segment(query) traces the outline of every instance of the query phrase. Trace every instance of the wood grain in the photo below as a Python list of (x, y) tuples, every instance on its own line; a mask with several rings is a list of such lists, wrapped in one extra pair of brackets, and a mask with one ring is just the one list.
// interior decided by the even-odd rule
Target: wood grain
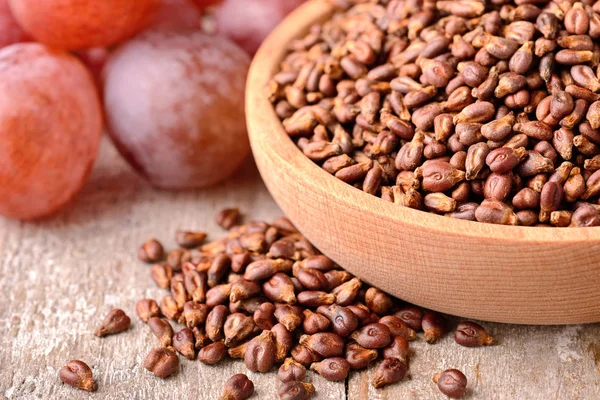
[[(156, 236), (174, 247), (172, 233), (176, 228), (207, 229), (214, 238), (222, 233), (213, 222), (213, 215), (224, 206), (238, 205), (252, 218), (270, 220), (281, 213), (265, 189), (252, 162), (229, 183), (203, 191), (176, 193), (156, 191), (135, 176), (118, 156), (110, 144), (104, 141), (101, 156), (87, 185), (72, 207), (53, 219), (35, 224), (0, 220), (0, 399), (84, 399), (105, 400), (128, 399), (217, 399), (223, 384), (233, 373), (246, 372), (243, 362), (230, 361), (217, 367), (210, 367), (182, 359), (181, 373), (164, 381), (155, 378), (142, 368), (142, 359), (157, 340), (135, 316), (134, 304), (141, 297), (159, 298), (163, 293), (149, 278), (147, 267), (136, 260), (133, 250), (147, 237)], [(444, 399), (430, 380), (434, 372), (447, 367), (462, 368), (470, 380), (471, 399), (594, 399), (600, 397), (600, 326), (536, 327), (489, 324), (485, 327), (498, 338), (500, 346), (482, 349), (461, 348), (448, 336), (439, 345), (429, 346), (421, 338), (411, 344), (410, 379), (379, 391), (368, 386), (372, 371), (352, 374), (347, 383), (347, 397), (345, 383), (330, 383), (311, 373), (307, 374), (318, 390), (315, 399)], [(63, 385), (58, 378), (58, 369), (73, 358), (88, 361), (99, 384), (99, 391), (90, 395)], [(92, 335), (97, 324), (112, 307), (122, 307), (133, 319), (133, 327), (126, 333), (101, 339)], [(257, 389), (256, 399), (276, 399), (277, 381), (274, 372), (269, 374), (249, 374)]]
[(334, 178), (304, 156), (288, 137), (267, 98), (265, 85), (278, 69), (278, 64), (285, 54), (286, 44), (304, 34), (313, 22), (327, 18), (332, 8), (324, 1), (312, 0), (295, 12), (275, 30), (259, 50), (251, 68), (247, 89), (247, 118), (253, 153), (266, 185), (278, 204), (303, 233), (325, 253), (357, 276), (397, 296), (419, 305), (451, 314), (498, 322), (549, 324), (580, 323), (600, 321), (600, 233), (600, 227), (567, 229), (501, 226), (453, 219), (398, 206), (367, 194)]

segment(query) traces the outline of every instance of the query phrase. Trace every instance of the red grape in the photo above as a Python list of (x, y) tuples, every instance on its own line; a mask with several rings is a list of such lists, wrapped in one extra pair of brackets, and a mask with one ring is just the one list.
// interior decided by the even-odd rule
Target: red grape
[(161, 5), (161, 0), (111, 0), (93, 1), (71, 0), (8, 0), (15, 17), (22, 27), (37, 40), (53, 47), (75, 50), (96, 47), (104, 47), (118, 43), (132, 36), (148, 25)]
[(0, 0), (0, 48), (16, 43), (26, 41), (29, 39), (27, 35), (20, 27), (15, 20), (11, 12), (8, 4), (8, 0)]
[(144, 32), (112, 53), (104, 70), (104, 103), (108, 129), (118, 149), (139, 173), (157, 187), (168, 189), (203, 187), (223, 180), (236, 170), (249, 153), (249, 146), (245, 128), (244, 105), (245, 80), (250, 60), (243, 51), (225, 38), (208, 36), (198, 31), (168, 31), (164, 29)]
[(155, 27), (177, 29), (184, 29), (188, 28), (193, 29), (199, 29), (202, 16), (202, 14), (198, 8), (194, 6), (192, 0), (163, 0), (163, 4), (150, 26)]
[(69, 54), (48, 49), (43, 45), (35, 43), (13, 45), (0, 50), (0, 142), (0, 214), (16, 219), (33, 219), (46, 216), (56, 211), (72, 199), (82, 186), (91, 169), (96, 156), (102, 131), (102, 113), (96, 90), (90, 74), (77, 58)]
[(305, 1), (303, 0), (224, 0), (215, 10), (214, 15), (218, 33), (234, 41), (252, 55), (257, 51), (263, 41), (268, 35), (285, 17), (289, 13)]

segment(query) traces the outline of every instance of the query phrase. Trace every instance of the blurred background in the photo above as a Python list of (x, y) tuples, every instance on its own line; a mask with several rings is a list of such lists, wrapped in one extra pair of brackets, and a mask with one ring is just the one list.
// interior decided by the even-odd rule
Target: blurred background
[(106, 132), (119, 153), (137, 174), (159, 189), (182, 190), (208, 187), (227, 179), (246, 162), (250, 153), (245, 124), (244, 105), (245, 80), (252, 57), (271, 30), (305, 0), (107, 0), (100, 2), (83, 2), (76, 0), (0, 0), (0, 118), (0, 215), (16, 220), (36, 220), (53, 216), (74, 199), (86, 181), (97, 157), (102, 135)]

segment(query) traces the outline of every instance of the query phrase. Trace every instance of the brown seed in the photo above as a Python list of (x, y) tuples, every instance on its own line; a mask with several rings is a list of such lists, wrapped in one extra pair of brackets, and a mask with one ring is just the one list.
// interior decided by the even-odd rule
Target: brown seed
[(303, 306), (308, 307), (317, 307), (325, 305), (330, 305), (334, 303), (336, 298), (334, 294), (328, 293), (321, 291), (304, 291), (297, 294), (298, 303)]
[(95, 331), (95, 335), (99, 337), (103, 337), (108, 335), (115, 334), (122, 332), (128, 329), (131, 324), (130, 318), (125, 314), (123, 310), (119, 309), (112, 309), (109, 313), (105, 318), (102, 323), (100, 327)]
[(550, 213), (557, 210), (562, 202), (564, 191), (562, 185), (555, 182), (549, 181), (543, 187), (540, 196), (540, 222), (547, 222), (550, 217)]
[(143, 322), (147, 323), (150, 318), (154, 317), (158, 317), (160, 314), (160, 310), (155, 300), (149, 299), (143, 299), (138, 301), (136, 305), (136, 312), (138, 316)]
[(177, 305), (177, 309), (183, 309), (184, 304), (188, 301), (188, 294), (185, 288), (184, 282), (181, 280), (177, 280), (173, 279), (171, 282), (171, 294)]
[(346, 348), (345, 355), (346, 360), (350, 365), (352, 369), (360, 369), (365, 368), (373, 361), (377, 358), (378, 354), (377, 350), (373, 349), (367, 349), (363, 347), (356, 343), (349, 343)]
[(218, 254), (213, 260), (207, 272), (207, 282), (210, 287), (216, 286), (226, 275), (230, 269), (231, 263), (231, 259), (225, 254)]
[(452, 198), (447, 196), (443, 193), (431, 193), (425, 196), (424, 203), (425, 207), (433, 212), (440, 213), (449, 213), (455, 210), (457, 205), (456, 201)]
[(443, 192), (450, 189), (457, 183), (465, 179), (465, 173), (455, 168), (449, 163), (444, 161), (432, 160), (420, 167), (422, 170), (422, 178), (423, 176), (422, 185), (423, 189), (430, 192)]
[(389, 328), (392, 336), (398, 336), (402, 337), (407, 340), (412, 340), (416, 339), (416, 332), (407, 325), (403, 320), (396, 316), (389, 315), (382, 317), (378, 322), (385, 325)]
[(238, 208), (232, 208), (228, 209), (225, 209), (218, 213), (215, 219), (217, 224), (224, 229), (229, 230), (234, 226), (238, 224), (239, 220), (240, 213)]
[(437, 374), (433, 378), (433, 382), (436, 383), (440, 391), (447, 396), (454, 398), (459, 398), (463, 397), (466, 391), (467, 379), (465, 375), (460, 371), (456, 369), (449, 369)]
[(340, 270), (332, 270), (325, 273), (325, 276), (328, 282), (327, 290), (332, 290), (347, 281), (353, 278), (351, 274), (346, 271)]
[(353, 333), (351, 336), (359, 345), (369, 349), (378, 349), (388, 346), (391, 341), (391, 332), (387, 325), (380, 323), (372, 323), (361, 328)]
[(336, 287), (332, 290), (332, 294), (335, 295), (335, 300), (336, 304), (343, 306), (347, 306), (353, 303), (357, 296), (362, 285), (361, 279), (354, 278)]
[(220, 285), (216, 285), (206, 292), (206, 299), (205, 303), (209, 308), (225, 304), (229, 298), (231, 294), (231, 288), (233, 284), (222, 284)]
[(181, 247), (190, 248), (194, 248), (200, 246), (206, 240), (207, 234), (203, 232), (199, 232), (185, 231), (180, 230), (176, 232), (176, 240), (177, 244)]
[(518, 165), (523, 158), (527, 155), (527, 151), (523, 148), (509, 148), (501, 147), (493, 150), (488, 154), (485, 161), (492, 172), (500, 174), (503, 174), (510, 171)]
[(456, 342), (461, 345), (467, 347), (477, 347), (487, 345), (495, 344), (494, 338), (489, 335), (482, 326), (476, 323), (468, 321), (462, 321), (457, 328), (454, 337)]
[(254, 393), (254, 385), (252, 381), (244, 374), (237, 374), (230, 377), (226, 383), (225, 383), (223, 395), (221, 396), (220, 400), (245, 400), (251, 397)]
[(465, 161), (465, 169), (466, 173), (465, 176), (467, 180), (473, 180), (477, 178), (479, 174), (485, 166), (485, 162), (486, 158), (490, 151), (489, 146), (485, 143), (478, 143), (473, 145), (468, 148), (467, 155)]
[(373, 323), (379, 322), (379, 316), (371, 312), (371, 310), (365, 305), (361, 303), (356, 303), (346, 307), (354, 314), (355, 314), (359, 321), (359, 325), (362, 326), (367, 325)]
[(295, 287), (290, 277), (284, 273), (277, 273), (264, 283), (262, 287), (264, 295), (270, 300), (278, 303), (295, 304), (296, 302)]
[(274, 338), (276, 346), (276, 354), (275, 361), (278, 363), (282, 362), (287, 356), (291, 349), (294, 343), (294, 338), (289, 330), (283, 325), (279, 323), (274, 326), (270, 331), (274, 334)]
[(150, 329), (159, 340), (164, 347), (168, 347), (172, 345), (173, 336), (174, 334), (171, 324), (167, 321), (157, 317), (153, 317), (148, 320), (147, 324)]
[(328, 318), (321, 314), (315, 313), (307, 309), (303, 311), (304, 317), (303, 324), (302, 322), (303, 331), (307, 334), (311, 335), (320, 332), (326, 331), (329, 327), (331, 323)]
[(518, 221), (512, 209), (504, 203), (500, 201), (491, 199), (485, 199), (475, 211), (476, 221), (496, 224), (511, 225), (516, 225)]
[(333, 357), (331, 358), (327, 358), (322, 361), (311, 364), (310, 369), (316, 372), (323, 377), (328, 380), (333, 381), (341, 381), (346, 379), (350, 371), (351, 366), (344, 358), (338, 357)]
[(154, 348), (148, 355), (144, 361), (144, 368), (151, 372), (156, 376), (163, 379), (173, 374), (179, 370), (179, 358), (175, 352), (170, 348)]
[(365, 303), (370, 310), (378, 315), (382, 315), (387, 314), (390, 309), (393, 305), (392, 300), (388, 295), (376, 288), (372, 287), (365, 292)]
[(396, 312), (394, 315), (399, 318), (407, 324), (412, 330), (418, 331), (421, 329), (424, 312), (420, 309), (414, 306), (405, 306)]
[(166, 295), (161, 299), (160, 306), (161, 312), (166, 318), (177, 322), (181, 314), (180, 309), (175, 298), (171, 295)]
[(313, 255), (308, 257), (300, 262), (299, 263), (301, 267), (306, 268), (312, 269), (316, 269), (322, 272), (327, 272), (335, 268), (335, 265), (332, 260), (327, 257), (323, 255)]
[(306, 368), (301, 364), (297, 362), (291, 358), (286, 358), (284, 362), (281, 366), (278, 371), (278, 378), (281, 382), (285, 383), (295, 381), (300, 381), (304, 379), (306, 375)]
[(302, 309), (298, 307), (284, 304), (277, 304), (274, 314), (276, 320), (287, 328), (291, 333), (302, 323), (303, 317)]
[(143, 261), (149, 263), (154, 263), (160, 261), (164, 256), (164, 250), (162, 244), (158, 240), (154, 239), (149, 239), (139, 248), (138, 253), (138, 258)]
[(255, 329), (253, 318), (240, 313), (234, 313), (227, 316), (224, 325), (223, 330), (225, 338), (224, 344), (229, 347), (230, 347), (234, 344), (238, 343), (249, 337)]
[(189, 251), (185, 249), (175, 249), (167, 254), (166, 263), (175, 271), (181, 271), (183, 264), (191, 260), (191, 255)]
[(512, 202), (514, 207), (518, 209), (528, 209), (537, 208), (539, 205), (540, 197), (539, 193), (529, 188), (524, 188), (518, 192), (513, 198)]
[(305, 366), (309, 366), (313, 363), (322, 360), (322, 357), (317, 353), (305, 346), (298, 344), (292, 349), (291, 354), (292, 358), (297, 362)]
[(261, 293), (261, 289), (260, 285), (255, 282), (246, 280), (241, 278), (240, 280), (232, 284), (230, 291), (229, 299), (231, 302), (235, 302), (248, 299), (258, 295)]
[(214, 342), (216, 342), (224, 339), (224, 335), (223, 330), (226, 319), (229, 312), (228, 308), (223, 305), (218, 305), (211, 310), (207, 317), (205, 325), (206, 332), (209, 338)]
[(210, 365), (214, 365), (221, 361), (227, 354), (227, 347), (221, 342), (216, 342), (206, 346), (199, 350), (197, 358), (202, 363)]
[(270, 331), (263, 331), (261, 334), (250, 341), (246, 350), (244, 357), (244, 361), (248, 369), (253, 372), (261, 372), (265, 373), (271, 370), (275, 362), (276, 356), (276, 348), (274, 334)]
[(385, 358), (379, 365), (376, 370), (372, 379), (371, 384), (377, 389), (390, 384), (396, 383), (403, 379), (408, 371), (408, 366), (406, 360), (402, 360), (397, 358)]
[(231, 358), (236, 359), (243, 359), (245, 355), (247, 349), (250, 342), (248, 341), (237, 346), (229, 348), (227, 352)]
[(195, 342), (196, 342), (194, 334), (191, 329), (185, 328), (173, 335), (173, 348), (185, 357), (191, 360), (195, 359)]
[(448, 328), (446, 319), (440, 314), (432, 311), (427, 311), (424, 315), (422, 321), (422, 328), (424, 332), (424, 338), (428, 343), (433, 344), (437, 342), (447, 331)]
[(485, 182), (483, 190), (484, 196), (487, 199), (496, 200), (501, 202), (506, 200), (512, 189), (512, 184), (513, 176), (510, 172), (505, 174), (501, 174), (493, 173), (489, 175)]
[(271, 303), (266, 302), (261, 304), (257, 310), (253, 314), (253, 319), (255, 324), (259, 329), (264, 330), (270, 330), (277, 322), (274, 315), (276, 307)]
[(152, 266), (151, 273), (151, 277), (156, 284), (160, 287), (164, 289), (169, 289), (171, 280), (173, 275), (173, 271), (172, 267), (166, 264), (156, 264)]
[(291, 260), (281, 259), (264, 259), (262, 260), (258, 260), (251, 263), (247, 266), (244, 275), (244, 279), (252, 281), (258, 281), (267, 279), (279, 272), (290, 272), (293, 264)]
[(88, 365), (79, 360), (71, 360), (68, 364), (60, 369), (59, 376), (62, 382), (76, 388), (87, 391), (92, 392), (97, 390), (97, 385), (93, 378), (92, 372)]
[(314, 351), (325, 358), (341, 356), (344, 351), (344, 340), (339, 335), (328, 332), (324, 332), (322, 333), (318, 333), (311, 335), (304, 335), (300, 338), (299, 343)]
[(575, 210), (572, 217), (572, 226), (579, 227), (600, 226), (600, 212), (595, 208), (589, 204), (585, 204)]
[(313, 384), (297, 381), (291, 381), (283, 384), (278, 390), (278, 395), (281, 400), (307, 400), (311, 397), (315, 390)]
[(395, 336), (390, 344), (382, 350), (382, 354), (384, 358), (397, 358), (401, 360), (407, 360), (409, 352), (409, 345), (408, 341), (404, 338), (400, 336)]
[(184, 280), (184, 285), (187, 292), (193, 301), (200, 302), (204, 302), (206, 299), (206, 292), (208, 291), (208, 287), (207, 276), (205, 272), (192, 271), (185, 273)]
[(299, 268), (297, 273), (295, 275), (302, 286), (309, 290), (323, 290), (327, 289), (329, 284), (326, 277), (324, 273), (316, 269), (306, 268)]
[(334, 304), (329, 306), (321, 306), (317, 308), (317, 312), (329, 318), (332, 325), (333, 332), (345, 338), (357, 329), (359, 321), (355, 314), (347, 308)]

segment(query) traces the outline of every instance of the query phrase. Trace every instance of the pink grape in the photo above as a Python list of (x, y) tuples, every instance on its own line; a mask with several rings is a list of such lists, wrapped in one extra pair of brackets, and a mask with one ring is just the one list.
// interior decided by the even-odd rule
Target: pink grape
[(100, 1), (84, 0), (8, 0), (12, 11), (16, 19), (23, 28), (37, 40), (53, 47), (72, 50), (77, 50), (114, 45), (134, 35), (148, 25), (161, 5), (162, 0), (104, 0)]
[(244, 105), (245, 80), (249, 65), (249, 57), (240, 49), (225, 38), (209, 36), (195, 30), (183, 31), (154, 30), (142, 33), (113, 52), (104, 70), (104, 104), (108, 130), (117, 147), (134, 169), (156, 187), (167, 189), (179, 189), (203, 187), (219, 182), (232, 174), (249, 154), (249, 146), (245, 128)]
[(285, 17), (288, 14), (305, 1), (303, 0), (224, 0), (221, 4), (216, 7), (214, 14), (216, 25), (217, 33), (229, 38), (243, 48), (251, 55), (255, 54), (263, 41), (268, 35)]
[(83, 64), (75, 57), (69, 54), (49, 49), (43, 45), (35, 43), (13, 44), (0, 50), (0, 138), (0, 214), (15, 219), (34, 219), (47, 216), (57, 211), (72, 199), (80, 189), (88, 176), (96, 156), (102, 131), (102, 111), (93, 80)]
[(14, 18), (8, 4), (8, 0), (0, 0), (0, 48), (16, 43), (23, 42), (29, 40), (28, 35), (23, 31)]
[(151, 27), (156, 28), (184, 29), (188, 28), (193, 29), (199, 29), (202, 16), (200, 9), (195, 6), (192, 0), (163, 0), (163, 4), (159, 10), (155, 18), (151, 24)]

